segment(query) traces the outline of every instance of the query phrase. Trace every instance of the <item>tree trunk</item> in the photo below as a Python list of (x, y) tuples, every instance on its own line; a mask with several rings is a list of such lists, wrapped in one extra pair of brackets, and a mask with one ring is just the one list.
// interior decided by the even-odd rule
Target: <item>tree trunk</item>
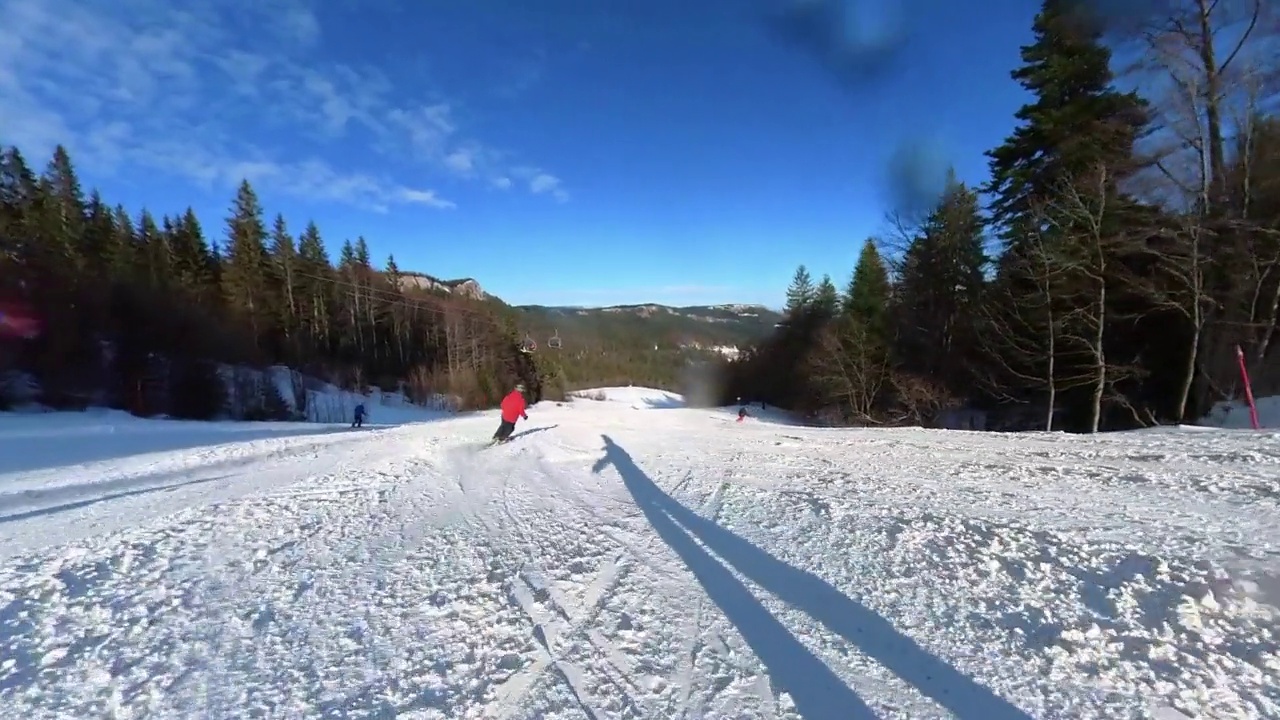
[(1055, 356), (1056, 350), (1056, 338), (1051, 324), (1049, 332), (1048, 345), (1048, 368), (1046, 377), (1048, 388), (1048, 404), (1045, 425), (1045, 432), (1052, 432), (1054, 428), (1054, 419), (1056, 404), (1056, 380), (1055, 376), (1056, 368)]
[(1091, 413), (1090, 432), (1096, 434), (1100, 428), (1101, 410), (1107, 379), (1107, 369), (1104, 342), (1104, 333), (1106, 314), (1107, 289), (1105, 280), (1101, 280), (1096, 306), (1097, 313), (1095, 334), (1093, 340), (1095, 350), (1096, 368), (1097, 376), (1095, 381), (1091, 403)]
[(1191, 307), (1192, 337), (1189, 342), (1189, 350), (1182, 380), (1178, 393), (1175, 415), (1179, 422), (1185, 421), (1187, 408), (1199, 360), (1199, 351), (1204, 322), (1204, 313), (1202, 303), (1204, 292), (1204, 282), (1199, 261), (1200, 244), (1199, 239), (1199, 228), (1194, 231), (1191, 250), (1191, 276), (1192, 290)]

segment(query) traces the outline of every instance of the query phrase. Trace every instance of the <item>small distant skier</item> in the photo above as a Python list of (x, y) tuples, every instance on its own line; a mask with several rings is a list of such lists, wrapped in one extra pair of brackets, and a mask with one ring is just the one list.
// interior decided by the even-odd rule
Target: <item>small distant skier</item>
[(505, 396), (501, 402), (501, 423), (494, 434), (491, 444), (496, 444), (508, 442), (518, 419), (529, 420), (526, 412), (527, 404), (524, 394), (526, 387), (523, 383), (518, 383), (512, 392)]
[(366, 410), (364, 404), (362, 403), (356, 406), (354, 410), (354, 418), (351, 427), (354, 428), (361, 428), (366, 414)]
[(737, 419), (737, 422), (742, 423), (748, 415), (747, 410), (745, 406), (739, 408)]

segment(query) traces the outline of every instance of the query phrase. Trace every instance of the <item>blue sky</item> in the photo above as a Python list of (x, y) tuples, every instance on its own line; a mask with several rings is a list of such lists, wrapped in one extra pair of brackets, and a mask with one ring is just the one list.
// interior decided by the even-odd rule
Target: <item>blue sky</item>
[(1003, 139), (1024, 96), (1008, 76), (1028, 35), (1036, 0), (898, 0), (845, 6), (851, 21), (839, 50), (858, 61), (841, 71), (820, 39), (785, 41), (770, 20), (799, 0), (402, 0), (0, 0), (0, 143), (17, 145), (41, 166), (54, 142), (68, 145), (85, 179), (113, 201), (163, 214), (194, 206), (211, 236), (219, 238), (236, 183), (247, 176), (271, 213), (282, 211), (295, 231), (314, 218), (333, 250), (347, 237), (363, 235), (380, 261), (393, 252), (400, 266), (448, 278), (469, 276), (511, 303), (557, 304), (760, 302), (778, 307), (796, 264), (845, 283), (864, 237), (883, 229), (892, 156), (904, 148), (931, 148), (972, 182), (985, 179), (983, 151)]

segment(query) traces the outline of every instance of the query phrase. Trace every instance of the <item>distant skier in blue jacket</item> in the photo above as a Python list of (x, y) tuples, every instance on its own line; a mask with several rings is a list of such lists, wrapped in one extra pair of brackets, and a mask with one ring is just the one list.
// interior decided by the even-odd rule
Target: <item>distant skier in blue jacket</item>
[(351, 427), (354, 428), (361, 428), (365, 417), (366, 413), (365, 407), (363, 403), (356, 405), (354, 412), (354, 418)]

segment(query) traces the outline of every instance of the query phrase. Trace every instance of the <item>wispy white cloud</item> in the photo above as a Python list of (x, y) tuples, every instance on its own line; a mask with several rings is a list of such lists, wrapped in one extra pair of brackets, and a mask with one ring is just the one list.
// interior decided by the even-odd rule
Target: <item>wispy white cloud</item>
[(456, 172), (463, 174), (468, 174), (475, 171), (475, 160), (472, 154), (466, 150), (456, 150), (448, 155), (445, 159), (445, 162), (448, 167)]
[[(510, 156), (467, 134), (450, 100), (432, 95), (408, 99), (377, 69), (324, 63), (314, 51), (326, 41), (310, 0), (190, 0), (180, 5), (159, 0), (0, 0), (0, 143), (13, 144), (33, 153), (47, 152), (56, 142), (68, 145), (79, 162), (100, 173), (137, 171), (167, 172), (213, 187), (232, 186), (243, 177), (276, 191), (316, 200), (347, 203), (376, 210), (414, 204), (446, 209), (455, 206), (432, 188), (410, 187), (391, 176), (356, 166), (350, 158), (380, 156), (382, 165), (401, 165), (416, 177), (476, 181), (499, 187), (519, 176), (529, 193), (569, 199), (557, 178), (552, 187), (508, 167)], [(364, 147), (347, 146), (330, 157), (326, 152), (339, 140), (364, 142)], [(282, 141), (267, 143), (261, 133), (271, 133)]]
[(519, 166), (510, 169), (511, 174), (523, 180), (527, 185), (528, 191), (536, 195), (549, 195), (559, 202), (567, 202), (570, 198), (568, 191), (564, 189), (561, 179), (537, 167)]

